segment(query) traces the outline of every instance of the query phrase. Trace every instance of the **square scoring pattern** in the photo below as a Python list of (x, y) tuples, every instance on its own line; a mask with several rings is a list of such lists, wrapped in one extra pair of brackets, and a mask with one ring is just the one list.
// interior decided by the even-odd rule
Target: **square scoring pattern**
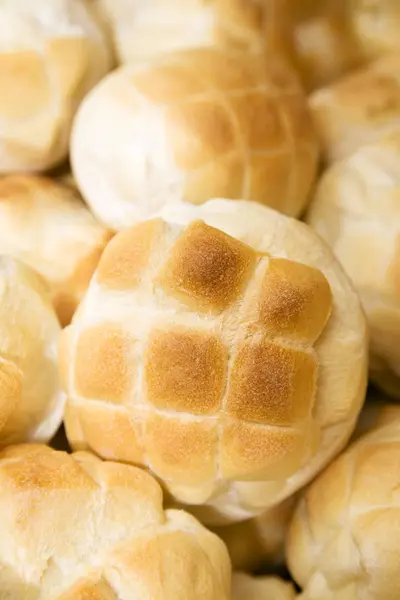
[[(166, 323), (150, 332), (145, 349), (142, 393), (148, 402), (146, 409), (134, 406), (133, 390), (137, 377), (136, 341), (121, 329), (104, 325), (84, 330), (78, 339), (76, 353), (75, 380), (77, 395), (127, 406), (139, 428), (135, 431), (135, 443), (130, 452), (138, 458), (134, 461), (149, 464), (156, 474), (178, 483), (197, 483), (213, 480), (218, 472), (227, 479), (282, 477), (296, 470), (308, 451), (308, 434), (304, 435), (303, 426), (310, 416), (315, 394), (318, 365), (312, 345), (323, 330), (331, 311), (331, 292), (325, 277), (316, 269), (284, 259), (274, 259), (259, 255), (246, 245), (201, 222), (194, 222), (185, 229), (173, 246), (155, 278), (166, 294), (178, 297), (196, 316), (200, 324), (202, 314), (213, 319), (213, 330), (202, 328), (193, 329)], [(230, 348), (225, 346), (218, 334), (226, 322), (221, 313), (228, 309), (241, 312), (237, 322), (237, 337)], [(127, 271), (123, 280), (137, 287), (137, 281)], [(139, 445), (145, 450), (141, 460)], [(110, 440), (115, 428), (110, 425)]]

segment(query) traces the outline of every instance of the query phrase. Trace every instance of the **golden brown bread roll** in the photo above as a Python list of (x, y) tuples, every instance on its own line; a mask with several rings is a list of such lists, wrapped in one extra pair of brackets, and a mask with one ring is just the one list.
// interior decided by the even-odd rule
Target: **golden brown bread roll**
[(134, 467), (110, 462), (106, 463), (87, 453), (68, 454), (39, 445), (22, 445), (7, 448), (0, 453), (0, 513), (0, 532), (3, 546), (0, 550), (0, 597), (13, 599), (68, 600), (197, 600), (229, 600), (230, 564), (225, 545), (185, 511), (163, 510), (163, 495), (159, 484), (148, 474)]
[(307, 482), (343, 447), (352, 431), (365, 394), (367, 349), (365, 323), (358, 299), (342, 269), (318, 237), (306, 225), (256, 203), (213, 200), (200, 207), (178, 205), (162, 212), (162, 216), (139, 224), (118, 234), (107, 246), (83, 302), (60, 340), (60, 364), (69, 399), (65, 420), (68, 439), (75, 449), (90, 448), (100, 456), (148, 466), (164, 483), (170, 494), (179, 502), (196, 505), (196, 513), (210, 523), (210, 514), (201, 515), (201, 504), (230, 522), (247, 519), (282, 501)]
[(60, 327), (45, 286), (38, 274), (27, 266), (8, 257), (0, 256), (0, 444), (0, 448), (7, 444), (28, 441), (47, 442), (54, 434), (61, 423), (65, 397), (60, 387), (57, 364), (57, 346)]
[(141, 67), (126, 66), (105, 78), (85, 99), (78, 112), (72, 136), (71, 161), (78, 186), (95, 215), (106, 225), (118, 230), (152, 214), (166, 204), (182, 200), (199, 205), (216, 195), (237, 199), (248, 199), (269, 205), (289, 215), (298, 215), (304, 208), (315, 176), (317, 160), (317, 142), (304, 96), (295, 75), (280, 64), (258, 58), (251, 59), (226, 51), (200, 49), (167, 55)]
[(330, 86), (316, 91), (310, 96), (310, 105), (321, 141), (324, 158), (329, 163), (346, 157), (363, 145), (379, 140), (389, 133), (400, 130), (400, 52), (386, 56), (359, 70), (344, 77)]
[(371, 333), (370, 364), (371, 377), (388, 393), (400, 397), (400, 186), (400, 131), (379, 142), (362, 147), (347, 159), (332, 166), (322, 178), (307, 216), (307, 221), (330, 246), (355, 284), (364, 306), (368, 319)]
[(110, 53), (102, 31), (85, 0), (2, 0), (0, 26), (0, 173), (20, 171), (43, 171), (62, 161), (67, 155), (71, 121), (78, 105), (85, 94), (110, 68)]
[(244, 573), (238, 572), (233, 574), (232, 583), (232, 600), (294, 600), (296, 595), (293, 586), (289, 583), (277, 577), (268, 576), (260, 577), (253, 577)]
[(0, 253), (19, 259), (38, 271), (49, 284), (54, 305), (62, 325), (68, 324), (78, 303), (85, 292), (103, 250), (112, 234), (99, 224), (95, 220), (74, 190), (48, 178), (26, 175), (11, 175), (0, 179)]
[(252, 519), (228, 525), (213, 528), (213, 530), (225, 543), (229, 552), (233, 568), (248, 571), (255, 571), (267, 565), (279, 565), (284, 562), (284, 546), (287, 527), (295, 504), (296, 494), (283, 502)]
[(287, 554), (289, 567), (294, 578), (303, 589), (302, 600), (396, 600), (400, 597), (400, 511), (398, 490), (400, 478), (400, 418), (396, 417), (391, 422), (376, 427), (352, 445), (338, 458), (313, 482), (298, 504), (288, 534)]
[(353, 0), (350, 2), (346, 2), (346, 6), (351, 28), (356, 41), (363, 55), (366, 59), (376, 57), (400, 48), (400, 13), (398, 0)]
[(129, 0), (94, 0), (101, 15), (109, 22), (119, 62), (128, 63), (151, 59), (155, 56), (170, 51), (191, 48), (216, 46), (231, 47), (250, 52), (264, 51), (269, 55), (274, 54), (291, 61), (292, 51), (289, 16), (290, 12), (287, 0), (189, 0), (147, 0), (136, 2)]

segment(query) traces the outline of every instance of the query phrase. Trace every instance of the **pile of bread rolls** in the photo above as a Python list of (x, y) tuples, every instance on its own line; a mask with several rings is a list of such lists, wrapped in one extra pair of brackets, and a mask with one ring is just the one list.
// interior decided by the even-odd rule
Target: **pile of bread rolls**
[(400, 600), (400, 4), (393, 0), (0, 0), (0, 600)]

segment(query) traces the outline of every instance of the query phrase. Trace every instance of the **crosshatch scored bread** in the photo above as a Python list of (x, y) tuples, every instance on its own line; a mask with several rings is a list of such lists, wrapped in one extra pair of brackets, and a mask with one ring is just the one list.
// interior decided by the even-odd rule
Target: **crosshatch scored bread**
[(49, 284), (54, 305), (62, 325), (68, 324), (76, 307), (87, 288), (103, 249), (111, 237), (111, 233), (97, 223), (80, 198), (77, 192), (70, 187), (44, 177), (25, 175), (11, 175), (0, 179), (0, 254), (7, 254), (24, 262), (38, 271)]
[(366, 326), (357, 296), (333, 255), (306, 225), (252, 202), (209, 201), (204, 207), (176, 206), (175, 214), (145, 221), (118, 234), (106, 248), (88, 291), (71, 324), (63, 333), (60, 345), (60, 365), (69, 399), (65, 420), (68, 438), (74, 449), (90, 448), (101, 456), (148, 466), (177, 500), (189, 504), (208, 504), (231, 521), (246, 519), (281, 501), (313, 476), (347, 441), (364, 398), (366, 371)]
[(19, 171), (43, 171), (64, 160), (67, 155), (71, 122), (77, 107), (85, 94), (111, 67), (110, 54), (103, 33), (91, 12), (87, 0), (1, 0), (0, 41), (0, 173), (4, 174)]
[(87, 453), (66, 454), (40, 445), (21, 445), (7, 448), (0, 453), (0, 509), (2, 517), (0, 521), (0, 598), (16, 600), (150, 600), (229, 600), (231, 569), (227, 552), (221, 540), (207, 530), (193, 517), (183, 511), (163, 509), (163, 496), (159, 484), (147, 473), (135, 467), (114, 463), (105, 463)]
[(61, 423), (65, 397), (60, 385), (57, 364), (57, 345), (60, 332), (60, 326), (50, 300), (47, 288), (36, 272), (9, 257), (0, 256), (0, 444), (0, 448), (8, 444), (29, 441), (47, 442), (54, 434)]
[(318, 150), (316, 137), (303, 91), (294, 72), (278, 62), (257, 57), (251, 59), (228, 50), (200, 49), (168, 54), (145, 65), (123, 67), (108, 76), (87, 95), (78, 112), (74, 125), (71, 142), (71, 163), (78, 186), (97, 218), (112, 229), (119, 230), (153, 214), (167, 204), (182, 200), (194, 204), (200, 204), (215, 196), (258, 201), (289, 215), (298, 215), (305, 207), (316, 172)]

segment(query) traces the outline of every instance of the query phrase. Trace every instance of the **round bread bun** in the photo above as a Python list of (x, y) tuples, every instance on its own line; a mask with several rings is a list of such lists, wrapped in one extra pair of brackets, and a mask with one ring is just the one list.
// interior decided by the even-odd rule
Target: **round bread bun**
[(170, 54), (144, 66), (126, 66), (107, 76), (83, 101), (76, 117), (71, 144), (71, 163), (78, 186), (95, 215), (107, 226), (119, 230), (153, 214), (167, 204), (181, 200), (199, 205), (214, 196), (254, 200), (271, 206), (290, 215), (298, 215), (305, 207), (316, 172), (317, 158), (317, 144), (303, 92), (293, 71), (279, 64), (256, 57), (250, 59), (244, 55), (216, 49), (199, 49)]
[(258, 577), (253, 577), (244, 573), (237, 572), (233, 574), (232, 583), (232, 600), (295, 600), (296, 595), (293, 585), (277, 577), (270, 576)]
[(101, 28), (84, 0), (1, 0), (0, 36), (0, 173), (4, 174), (19, 171), (40, 172), (60, 163), (67, 156), (71, 121), (77, 107), (85, 94), (111, 67), (109, 50)]
[(0, 179), (0, 254), (12, 256), (24, 262), (38, 271), (49, 284), (54, 306), (62, 325), (68, 324), (76, 307), (86, 290), (104, 247), (110, 239), (112, 234), (99, 224), (95, 220), (76, 192), (72, 188), (47, 178), (29, 175), (11, 175)]
[(293, 511), (296, 499), (296, 494), (283, 502), (252, 519), (229, 525), (212, 528), (214, 532), (223, 540), (228, 549), (233, 568), (248, 571), (256, 571), (268, 565), (281, 565), (284, 561), (284, 549), (285, 539), (288, 523)]
[(326, 3), (320, 3), (308, 17), (296, 23), (293, 30), (294, 46), (297, 57), (297, 63), (306, 89), (310, 91), (329, 84), (359, 65), (363, 62), (361, 54), (345, 14), (337, 9), (338, 5), (326, 7), (325, 11), (321, 11), (321, 5)]
[(208, 531), (193, 517), (183, 511), (163, 510), (163, 497), (161, 487), (150, 475), (135, 467), (110, 462), (106, 463), (87, 453), (69, 454), (39, 445), (22, 445), (7, 448), (0, 453), (0, 509), (2, 516), (0, 527), (2, 546), (0, 550), (0, 586), (2, 598), (19, 599), (38, 598), (45, 600), (183, 600), (229, 600), (231, 570), (228, 555), (223, 543), (213, 534)]
[(371, 333), (370, 348), (370, 365), (371, 379), (389, 394), (400, 398), (400, 265), (399, 261), (400, 243), (400, 135), (400, 131), (380, 141), (360, 148), (350, 157), (332, 166), (322, 177), (313, 202), (307, 215), (307, 221), (330, 246), (352, 280), (359, 294), (366, 312)]
[(360, 147), (369, 143), (378, 141), (388, 134), (400, 130), (400, 52), (387, 55), (364, 67), (346, 76), (329, 86), (316, 91), (310, 96), (310, 106), (314, 117), (316, 128), (321, 140), (323, 154), (325, 162), (332, 162), (349, 156)]
[(95, 0), (99, 12), (109, 24), (114, 41), (117, 57), (120, 63), (133, 63), (139, 61), (152, 59), (156, 56), (171, 51), (201, 47), (231, 47), (249, 52), (263, 51), (270, 55), (277, 55), (288, 61), (292, 60), (292, 49), (290, 31), (290, 10), (288, 0), (212, 0), (151, 0)]
[(398, 492), (400, 477), (400, 416), (383, 425), (378, 426), (354, 443), (315, 480), (304, 494), (297, 506), (288, 532), (287, 547), (288, 564), (293, 577), (303, 590), (300, 597), (306, 600), (397, 600), (400, 596), (400, 506)]
[(66, 432), (73, 449), (90, 449), (105, 458), (145, 465), (159, 477), (175, 501), (196, 506), (196, 515), (210, 523), (209, 509), (226, 522), (245, 520), (284, 500), (307, 482), (346, 444), (365, 396), (367, 343), (365, 321), (357, 296), (338, 263), (317, 235), (306, 225), (256, 203), (213, 200), (200, 207), (181, 204), (165, 210), (161, 216), (138, 224), (120, 233), (107, 246), (84, 299), (61, 338), (60, 365), (69, 399), (65, 417)]
[(366, 58), (374, 58), (385, 54), (396, 49), (400, 50), (400, 13), (398, 0), (352, 0), (352, 2), (346, 2), (346, 7), (349, 13), (350, 23), (354, 37), (361, 51)]
[(57, 363), (57, 348), (60, 326), (50, 301), (45, 284), (36, 272), (9, 257), (0, 256), (0, 444), (0, 448), (8, 444), (29, 441), (47, 442), (55, 433), (61, 423), (65, 397), (60, 387)]

